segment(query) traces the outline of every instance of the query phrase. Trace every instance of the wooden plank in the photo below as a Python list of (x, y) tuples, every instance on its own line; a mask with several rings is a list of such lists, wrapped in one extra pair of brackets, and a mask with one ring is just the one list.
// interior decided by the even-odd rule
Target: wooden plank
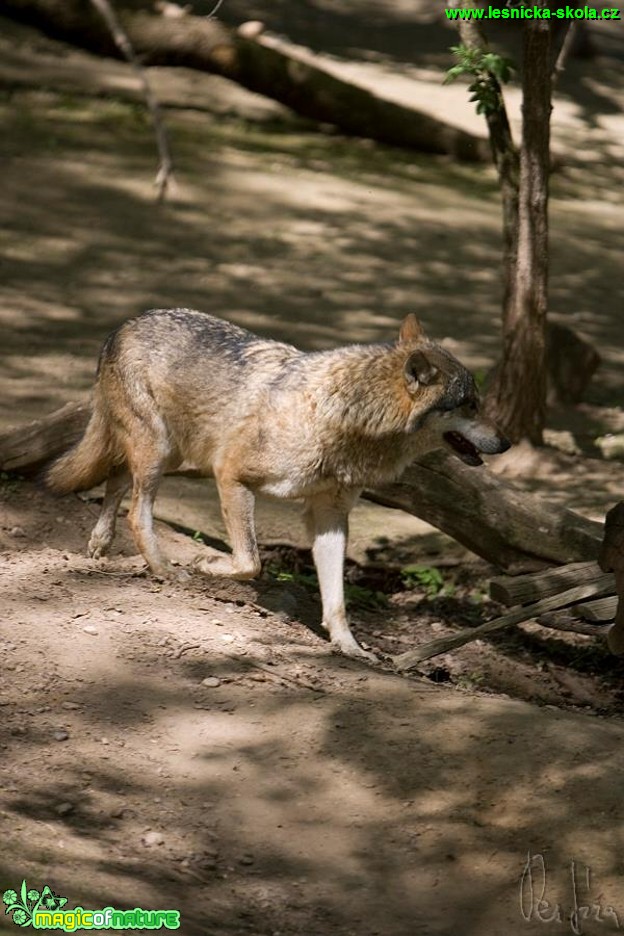
[(515, 608), (506, 614), (489, 622), (474, 628), (466, 628), (456, 634), (431, 641), (414, 650), (393, 657), (393, 661), (399, 670), (408, 670), (423, 661), (458, 648), (479, 638), (489, 636), (515, 624), (537, 618), (542, 614), (559, 609), (604, 592), (604, 585), (599, 582), (591, 582), (543, 599), (526, 606)]
[(490, 580), (490, 598), (508, 606), (529, 604), (534, 601), (552, 596), (574, 585), (582, 585), (594, 582), (599, 583), (605, 592), (615, 591), (615, 577), (607, 572), (602, 572), (596, 561), (570, 563), (566, 565), (536, 573), (517, 576), (501, 576)]
[(618, 603), (618, 597), (614, 595), (576, 605), (570, 611), (586, 621), (601, 623), (609, 622), (615, 619)]
[(542, 626), (551, 629), (561, 631), (581, 634), (587, 636), (605, 636), (609, 630), (610, 622), (599, 622), (591, 623), (587, 621), (580, 620), (575, 612), (576, 606), (571, 608), (561, 610), (541, 615), (537, 618), (537, 623)]

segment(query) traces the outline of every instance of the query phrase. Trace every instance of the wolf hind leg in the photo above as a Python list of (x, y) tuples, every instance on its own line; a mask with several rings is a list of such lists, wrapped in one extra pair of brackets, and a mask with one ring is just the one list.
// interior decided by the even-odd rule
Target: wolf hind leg
[(232, 555), (207, 556), (201, 555), (197, 557), (194, 564), (199, 571), (209, 575), (227, 577), (240, 580), (246, 580), (256, 577), (262, 569), (256, 539), (254, 516), (255, 499), (252, 491), (239, 482), (228, 478), (216, 476), (216, 480), (223, 517), (232, 547)]
[(351, 631), (347, 619), (344, 595), (344, 562), (348, 533), (348, 514), (360, 492), (354, 491), (340, 491), (316, 495), (306, 499), (306, 522), (313, 539), (312, 552), (318, 576), (323, 610), (323, 627), (328, 631), (332, 645), (348, 656), (375, 661), (376, 657), (358, 644)]
[(153, 526), (153, 509), (158, 487), (165, 467), (161, 464), (154, 464), (148, 469), (133, 473), (133, 487), (132, 500), (128, 516), (128, 522), (135, 542), (154, 576), (163, 579), (171, 579), (183, 582), (189, 579), (189, 573), (174, 566), (161, 551)]
[(107, 553), (114, 537), (117, 515), (122, 500), (130, 486), (131, 480), (127, 467), (125, 466), (112, 472), (107, 479), (104, 498), (100, 514), (91, 534), (87, 548), (87, 554), (93, 558), (99, 558)]
[(189, 579), (189, 573), (174, 566), (161, 551), (154, 529), (153, 508), (160, 481), (165, 471), (179, 464), (179, 453), (174, 449), (164, 421), (153, 405), (147, 394), (136, 394), (125, 412), (122, 432), (122, 443), (132, 481), (132, 495), (128, 518), (128, 523), (135, 542), (153, 574), (158, 578), (185, 581)]

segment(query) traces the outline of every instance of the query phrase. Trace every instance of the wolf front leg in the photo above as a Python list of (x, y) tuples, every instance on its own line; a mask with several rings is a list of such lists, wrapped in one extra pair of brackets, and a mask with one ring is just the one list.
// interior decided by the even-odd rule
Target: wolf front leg
[(350, 630), (347, 619), (344, 596), (344, 562), (348, 533), (348, 515), (360, 491), (338, 491), (313, 496), (306, 499), (306, 521), (313, 541), (312, 552), (318, 575), (323, 611), (323, 625), (329, 632), (331, 643), (345, 655), (375, 660), (374, 654), (367, 652), (357, 643)]

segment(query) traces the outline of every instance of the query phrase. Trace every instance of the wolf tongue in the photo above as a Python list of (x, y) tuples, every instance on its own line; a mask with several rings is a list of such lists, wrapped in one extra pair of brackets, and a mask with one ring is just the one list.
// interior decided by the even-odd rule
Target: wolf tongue
[(458, 432), (452, 431), (444, 433), (444, 438), (449, 445), (466, 464), (473, 466), (481, 466), (483, 462), (475, 446), (465, 437)]

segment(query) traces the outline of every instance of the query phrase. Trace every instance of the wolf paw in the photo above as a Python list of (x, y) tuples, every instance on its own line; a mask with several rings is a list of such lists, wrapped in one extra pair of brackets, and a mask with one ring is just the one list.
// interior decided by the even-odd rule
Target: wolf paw
[(157, 569), (152, 569), (152, 574), (158, 581), (167, 582), (175, 582), (183, 584), (189, 581), (192, 576), (187, 570), (169, 564), (166, 566), (160, 567)]
[(243, 581), (251, 579), (255, 577), (259, 574), (260, 569), (258, 564), (250, 562), (248, 566), (235, 565), (233, 558), (226, 555), (213, 555), (200, 554), (195, 559), (193, 563), (194, 568), (204, 574), (211, 576), (221, 576)]
[(87, 554), (90, 558), (97, 559), (101, 558), (107, 553), (111, 543), (111, 539), (103, 537), (94, 532), (90, 538), (87, 547)]
[(331, 639), (332, 647), (344, 655), (351, 658), (370, 661), (368, 662), (380, 662), (374, 653), (366, 650), (358, 644), (356, 640), (350, 635)]

